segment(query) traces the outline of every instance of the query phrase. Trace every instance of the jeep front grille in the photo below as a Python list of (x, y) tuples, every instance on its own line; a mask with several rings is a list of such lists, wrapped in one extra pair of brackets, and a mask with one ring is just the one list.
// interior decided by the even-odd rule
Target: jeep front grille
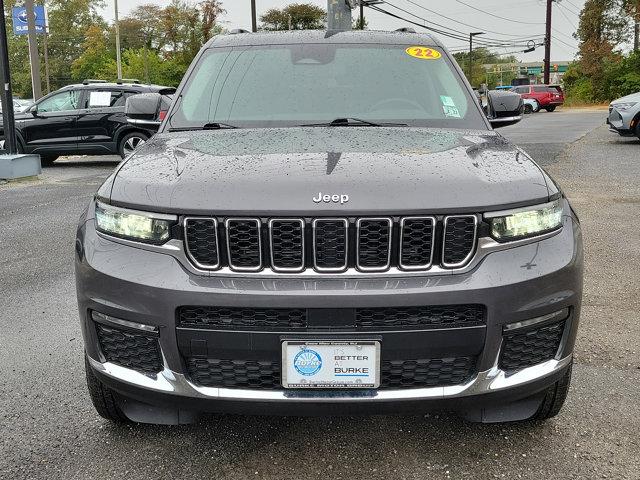
[(478, 223), (478, 217), (474, 215), (452, 215), (440, 217), (432, 216), (339, 218), (225, 218), (187, 217), (183, 219), (186, 253), (194, 265), (200, 270), (216, 270), (226, 267), (233, 271), (256, 272), (266, 269), (281, 273), (296, 273), (312, 270), (321, 273), (340, 273), (352, 269), (362, 272), (383, 272), (393, 268), (405, 271), (426, 271), (435, 266), (446, 269), (461, 268), (469, 263), (476, 250)]

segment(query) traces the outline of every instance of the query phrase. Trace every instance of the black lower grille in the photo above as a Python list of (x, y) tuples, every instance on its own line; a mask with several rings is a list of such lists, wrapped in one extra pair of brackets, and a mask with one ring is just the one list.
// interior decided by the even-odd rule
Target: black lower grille
[(307, 328), (307, 309), (280, 309), (258, 308), (226, 307), (208, 307), (186, 306), (178, 309), (178, 326), (189, 328), (213, 328), (235, 330), (259, 329), (268, 330), (298, 330)]
[(107, 361), (145, 373), (157, 373), (164, 369), (157, 337), (115, 328), (101, 324), (96, 323), (96, 330), (101, 351)]
[(198, 385), (210, 387), (245, 388), (268, 389), (279, 388), (281, 380), (280, 363), (265, 361), (229, 360), (194, 358), (186, 358), (187, 371), (192, 381)]
[(362, 308), (356, 309), (356, 328), (361, 329), (417, 328), (456, 328), (480, 326), (485, 324), (485, 309), (483, 305), (470, 304), (466, 305), (436, 306), (398, 307), (374, 308)]
[(333, 310), (294, 308), (268, 308), (201, 306), (182, 306), (177, 311), (177, 327), (230, 330), (285, 331), (332, 330), (376, 331), (393, 329), (398, 330), (422, 330), (438, 328), (460, 328), (482, 326), (486, 324), (486, 306), (476, 304), (456, 305), (341, 309), (336, 317), (341, 320), (335, 321), (337, 312)]
[(561, 321), (556, 323), (536, 328), (510, 333), (504, 335), (503, 344), (499, 365), (504, 370), (510, 373), (528, 367), (553, 359), (558, 352), (564, 331), (565, 321)]
[[(200, 386), (213, 387), (240, 388), (274, 390), (282, 389), (280, 362), (247, 360), (225, 360), (189, 357), (185, 359), (190, 380)], [(454, 358), (402, 360), (383, 361), (381, 367), (381, 380), (380, 389), (419, 388), (451, 386), (465, 383), (475, 374), (476, 359), (472, 357), (452, 357)]]
[(387, 361), (382, 363), (381, 380), (381, 388), (417, 388), (459, 385), (467, 382), (473, 375), (475, 371), (476, 360), (472, 357), (455, 357), (453, 358), (409, 360)]

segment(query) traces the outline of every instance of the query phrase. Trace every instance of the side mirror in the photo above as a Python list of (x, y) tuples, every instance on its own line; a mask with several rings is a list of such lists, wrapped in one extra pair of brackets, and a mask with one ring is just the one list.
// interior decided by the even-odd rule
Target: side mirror
[(127, 98), (125, 106), (125, 114), (129, 123), (153, 130), (157, 130), (161, 123), (160, 116), (162, 97), (159, 93), (145, 93), (141, 94), (137, 94)]
[(515, 124), (522, 120), (524, 109), (524, 104), (520, 95), (514, 92), (496, 90), (492, 90), (487, 93), (487, 104), (485, 108), (485, 112), (493, 128), (499, 128)]
[(28, 110), (28, 112), (32, 114), (34, 117), (37, 116), (38, 112), (38, 108), (37, 104), (33, 104)]

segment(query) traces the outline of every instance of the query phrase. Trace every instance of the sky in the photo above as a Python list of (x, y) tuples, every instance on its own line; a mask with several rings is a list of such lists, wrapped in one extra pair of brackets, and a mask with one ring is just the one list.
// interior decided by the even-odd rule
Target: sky
[[(387, 0), (380, 7), (417, 23), (434, 22), (448, 29), (453, 29), (467, 36), (471, 32), (486, 31), (485, 38), (498, 39), (507, 41), (516, 38), (525, 39), (544, 36), (546, 0)], [(578, 15), (586, 0), (560, 0), (554, 3), (552, 26), (553, 25), (551, 58), (553, 62), (572, 60), (577, 52), (577, 42), (572, 36), (578, 24)], [(238, 28), (251, 29), (250, 9), (250, 0), (221, 0), (227, 13), (219, 19), (221, 24), (228, 29)], [(365, 15), (370, 30), (392, 30), (408, 25), (406, 22), (366, 8)], [(326, 9), (327, 0), (256, 0), (258, 15), (271, 8), (280, 8), (290, 3), (313, 3)], [(542, 61), (545, 48), (539, 47), (533, 52), (526, 54), (515, 52), (522, 47), (492, 48), (496, 53), (514, 53), (520, 61)], [(148, 3), (167, 5), (170, 0), (118, 0), (120, 16), (124, 16), (138, 5)], [(446, 47), (453, 51), (468, 48), (468, 41), (453, 39), (436, 34)], [(112, 20), (114, 16), (113, 0), (107, 0), (102, 13), (106, 19)], [(414, 25), (410, 25), (419, 31), (426, 31)], [(198, 0), (186, 0), (196, 4)], [(483, 36), (477, 36), (480, 41)]]

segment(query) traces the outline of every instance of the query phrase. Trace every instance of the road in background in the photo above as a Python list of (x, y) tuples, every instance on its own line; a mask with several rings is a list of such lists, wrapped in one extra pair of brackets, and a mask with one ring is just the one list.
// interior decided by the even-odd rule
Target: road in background
[(577, 345), (573, 382), (566, 407), (557, 418), (539, 425), (480, 425), (467, 423), (451, 415), (432, 415), (322, 418), (217, 416), (190, 427), (115, 426), (97, 416), (90, 404), (84, 383), (81, 335), (77, 316), (72, 261), (76, 220), (99, 184), (116, 167), (118, 158), (70, 158), (45, 169), (40, 180), (0, 186), (0, 397), (0, 478), (86, 479), (159, 478), (297, 479), (301, 478), (396, 479), (476, 479), (480, 478), (637, 479), (640, 468), (640, 355), (640, 302), (640, 231), (637, 227), (637, 213), (640, 207), (640, 141), (611, 135), (602, 125), (606, 112), (560, 110), (529, 115), (518, 125), (500, 130), (507, 137), (516, 140), (555, 176), (573, 202), (583, 222), (586, 253), (585, 301)]

